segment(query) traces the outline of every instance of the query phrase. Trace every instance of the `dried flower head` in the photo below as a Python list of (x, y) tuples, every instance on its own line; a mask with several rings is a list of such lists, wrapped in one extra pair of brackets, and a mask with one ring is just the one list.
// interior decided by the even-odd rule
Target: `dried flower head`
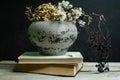
[(72, 4), (71, 5), (69, 1), (65, 1), (63, 0), (62, 2), (58, 2), (58, 3), (57, 7), (56, 5), (52, 5), (51, 3), (43, 3), (43, 4), (38, 6), (36, 9), (32, 10), (32, 8), (30, 7), (26, 7), (26, 9), (25, 13), (28, 17), (29, 20), (33, 22), (40, 21), (64, 21), (71, 22), (75, 24), (78, 22), (79, 24), (80, 22), (80, 26), (84, 26), (85, 24), (86, 23), (79, 18), (83, 15), (84, 15), (84, 13), (81, 7), (74, 8)]

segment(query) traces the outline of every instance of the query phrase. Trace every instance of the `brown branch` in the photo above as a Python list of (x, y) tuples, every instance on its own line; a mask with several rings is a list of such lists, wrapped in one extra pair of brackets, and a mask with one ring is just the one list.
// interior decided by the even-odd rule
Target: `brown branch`
[[(87, 21), (87, 30), (89, 34), (88, 42), (89, 41), (91, 47), (92, 47), (96, 46), (98, 53), (99, 54), (97, 54), (99, 58), (98, 61), (101, 61), (99, 60), (104, 61), (106, 62), (108, 58), (109, 53), (108, 50), (110, 48), (111, 44), (110, 42), (111, 42), (110, 38), (110, 34), (108, 28), (108, 26), (107, 28), (105, 21), (106, 23), (106, 20), (104, 16), (105, 15), (93, 13), (92, 14), (86, 15), (83, 16), (86, 17)], [(94, 21), (93, 17), (96, 17), (98, 21), (98, 25), (94, 26), (92, 24), (93, 20)], [(103, 33), (102, 29), (100, 28), (105, 28), (105, 32)]]

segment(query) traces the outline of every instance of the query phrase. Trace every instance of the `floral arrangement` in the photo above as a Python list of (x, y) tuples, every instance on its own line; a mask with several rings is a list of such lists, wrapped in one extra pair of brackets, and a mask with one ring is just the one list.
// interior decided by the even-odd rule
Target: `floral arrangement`
[(55, 5), (50, 4), (52, 3), (43, 3), (43, 4), (38, 6), (36, 9), (32, 10), (32, 8), (30, 7), (26, 7), (26, 9), (27, 9), (25, 13), (28, 17), (29, 20), (34, 22), (37, 21), (65, 21), (75, 23), (79, 23), (79, 24), (81, 27), (85, 25), (85, 22), (84, 21), (80, 19), (84, 14), (84, 12), (81, 7), (76, 7), (74, 8), (72, 4), (71, 5), (69, 1), (64, 1), (64, 0), (61, 2), (59, 2), (57, 6)]
[[(58, 5), (53, 5), (50, 3), (43, 3), (43, 4), (38, 6), (36, 9), (32, 10), (32, 8), (30, 7), (26, 7), (26, 9), (25, 13), (30, 21), (34, 22), (41, 21), (63, 21), (72, 22), (73, 24), (77, 24), (77, 23), (81, 26), (79, 27), (84, 27), (87, 31), (89, 36), (88, 38), (89, 46), (95, 48), (96, 48), (97, 53), (96, 60), (99, 64), (95, 66), (98, 67), (98, 71), (100, 72), (109, 71), (109, 68), (107, 62), (108, 62), (108, 58), (109, 48), (111, 48), (111, 38), (108, 28), (106, 24), (106, 19), (105, 21), (104, 15), (100, 14), (93, 13), (88, 15), (86, 15), (84, 11), (83, 11), (81, 7), (73, 7), (73, 6), (69, 1), (65, 1), (63, 0), (63, 1), (58, 3)], [(97, 23), (98, 21), (98, 25), (93, 25), (93, 23), (92, 23), (95, 19)], [(93, 18), (96, 17), (96, 19)]]

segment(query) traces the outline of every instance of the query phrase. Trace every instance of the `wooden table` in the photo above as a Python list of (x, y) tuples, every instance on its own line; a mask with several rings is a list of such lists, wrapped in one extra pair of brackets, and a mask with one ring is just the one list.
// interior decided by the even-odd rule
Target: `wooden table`
[(84, 65), (81, 71), (79, 72), (78, 73), (75, 77), (71, 77), (57, 76), (52, 75), (38, 74), (26, 73), (18, 72), (14, 72), (13, 70), (16, 63), (13, 61), (0, 61), (0, 80), (120, 80), (120, 64), (119, 62), (115, 63), (109, 62), (110, 70), (110, 72), (100, 73), (98, 73), (95, 66), (98, 63), (90, 62), (84, 62)]

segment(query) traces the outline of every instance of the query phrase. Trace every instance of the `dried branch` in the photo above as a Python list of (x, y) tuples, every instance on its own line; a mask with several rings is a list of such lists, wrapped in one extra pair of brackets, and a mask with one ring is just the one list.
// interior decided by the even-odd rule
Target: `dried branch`
[[(85, 15), (84, 16), (87, 20), (87, 24), (86, 28), (88, 32), (89, 37), (88, 38), (89, 46), (91, 47), (95, 47), (97, 51), (96, 60), (99, 64), (98, 69), (99, 72), (104, 72), (105, 70), (109, 70), (108, 66), (105, 68), (106, 63), (108, 62), (109, 50), (111, 47), (111, 38), (108, 28), (106, 24), (106, 19), (105, 21), (104, 15), (100, 14), (92, 13), (93, 14)], [(94, 19), (95, 20), (97, 20), (92, 18), (94, 17), (97, 18), (98, 24), (99, 25), (93, 26)], [(103, 63), (104, 61), (104, 65)]]

